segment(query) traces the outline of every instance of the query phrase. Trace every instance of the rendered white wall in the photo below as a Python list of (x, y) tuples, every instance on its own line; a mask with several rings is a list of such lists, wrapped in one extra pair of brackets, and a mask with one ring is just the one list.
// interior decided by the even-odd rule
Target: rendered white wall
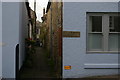
[[(102, 53), (94, 53), (86, 54), (86, 12), (118, 12), (118, 3), (116, 2), (82, 2), (64, 2), (63, 5), (63, 31), (80, 31), (80, 37), (78, 38), (63, 38), (63, 76), (64, 78), (81, 77), (90, 76), (101, 75), (118, 74), (118, 69), (84, 69), (87, 68), (93, 67), (95, 68), (99, 67), (104, 68), (118, 68), (118, 54), (110, 53), (112, 54)], [(67, 65), (71, 65), (72, 67), (72, 69), (70, 70), (64, 70), (64, 66)], [(107, 66), (105, 65), (108, 64)], [(98, 66), (99, 65), (101, 66)]]
[(2, 76), (2, 2), (0, 2), (0, 80)]
[(15, 78), (15, 60), (16, 62), (15, 58), (16, 56), (15, 49), (17, 44), (19, 44), (20, 48), (19, 46), (19, 55), (20, 53), (19, 58), (20, 56), (19, 61), (20, 61), (19, 68), (22, 66), (24, 60), (25, 50), (25, 39), (27, 36), (28, 35), (27, 30), (28, 18), (26, 6), (24, 2), (3, 2), (2, 5), (2, 21), (3, 23), (2, 28), (3, 26), (2, 31), (2, 40), (4, 44), (5, 42), (5, 44), (2, 49), (3, 50), (2, 55), (3, 53), (2, 58), (3, 62), (2, 65), (3, 69), (2, 67), (3, 72), (2, 74), (4, 75), (1, 75), (5, 78)]
[(3, 73), (2, 74), (3, 78), (15, 78), (15, 48), (18, 43), (19, 39), (19, 3), (15, 2), (10, 2), (12, 3), (8, 2), (3, 2), (2, 5), (2, 42), (6, 44), (2, 47), (2, 63), (3, 61), (2, 66)]

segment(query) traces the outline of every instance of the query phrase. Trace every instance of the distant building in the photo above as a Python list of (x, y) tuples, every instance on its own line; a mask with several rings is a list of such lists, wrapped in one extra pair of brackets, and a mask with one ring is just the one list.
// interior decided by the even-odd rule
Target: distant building
[(36, 27), (35, 23), (36, 25), (35, 21), (37, 17), (35, 11), (33, 11), (30, 7), (28, 1), (27, 3), (26, 6), (27, 4), (28, 17), (29, 21), (28, 26), (28, 37), (31, 39), (35, 39), (36, 34), (35, 33), (35, 27)]
[(30, 7), (28, 2), (26, 3), (28, 14), (28, 21), (29, 19), (28, 26), (28, 38), (33, 39), (33, 23), (32, 19), (33, 17), (32, 13), (33, 11)]
[(36, 21), (36, 38), (39, 39), (40, 37), (40, 28), (42, 25), (43, 24), (39, 21)]

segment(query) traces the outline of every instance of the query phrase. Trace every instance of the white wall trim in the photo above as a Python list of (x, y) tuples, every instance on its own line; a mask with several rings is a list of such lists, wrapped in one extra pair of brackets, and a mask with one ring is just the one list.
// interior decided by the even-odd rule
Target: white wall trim
[(115, 69), (120, 68), (119, 65), (120, 67), (120, 64), (107, 64), (109, 63), (103, 64), (97, 64), (87, 63), (89, 64), (84, 64), (85, 68), (92, 68), (90, 69), (95, 68), (117, 68)]

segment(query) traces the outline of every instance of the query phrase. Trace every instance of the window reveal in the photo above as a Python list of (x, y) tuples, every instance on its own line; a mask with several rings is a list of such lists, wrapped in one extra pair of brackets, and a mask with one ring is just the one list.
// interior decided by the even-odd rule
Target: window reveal
[(87, 34), (88, 32), (87, 37), (87, 51), (104, 51), (102, 52), (107, 51), (118, 51), (118, 35), (120, 31), (119, 26), (120, 26), (119, 22), (120, 18), (118, 15), (119, 14), (115, 14), (107, 13), (108, 14), (101, 13), (97, 14), (99, 13), (95, 14), (94, 12), (94, 14), (90, 13), (90, 15), (88, 12), (87, 17)]

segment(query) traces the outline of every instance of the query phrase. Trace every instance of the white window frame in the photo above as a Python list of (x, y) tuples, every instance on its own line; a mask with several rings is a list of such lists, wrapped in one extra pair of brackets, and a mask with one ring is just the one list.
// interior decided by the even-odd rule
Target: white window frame
[[(109, 34), (112, 33), (116, 33), (114, 34), (119, 33), (120, 33), (120, 32), (109, 32), (109, 17), (112, 16), (118, 16), (118, 13), (117, 12), (113, 13), (107, 12), (103, 13), (99, 12), (101, 13), (87, 13), (86, 15), (87, 19), (86, 17), (87, 21), (86, 20), (87, 24), (87, 50), (86, 48), (87, 52), (93, 52), (106, 53), (115, 52), (116, 53), (117, 52), (118, 54), (118, 51), (109, 51), (108, 46), (109, 46), (108, 42), (109, 44)], [(102, 34), (103, 35), (102, 42), (102, 49), (104, 50), (98, 50), (100, 51), (96, 50), (89, 50), (88, 47), (88, 34)], [(102, 16), (102, 32), (90, 32), (92, 31), (91, 29), (92, 25), (91, 27), (91, 21), (93, 20), (90, 20), (90, 16)]]

